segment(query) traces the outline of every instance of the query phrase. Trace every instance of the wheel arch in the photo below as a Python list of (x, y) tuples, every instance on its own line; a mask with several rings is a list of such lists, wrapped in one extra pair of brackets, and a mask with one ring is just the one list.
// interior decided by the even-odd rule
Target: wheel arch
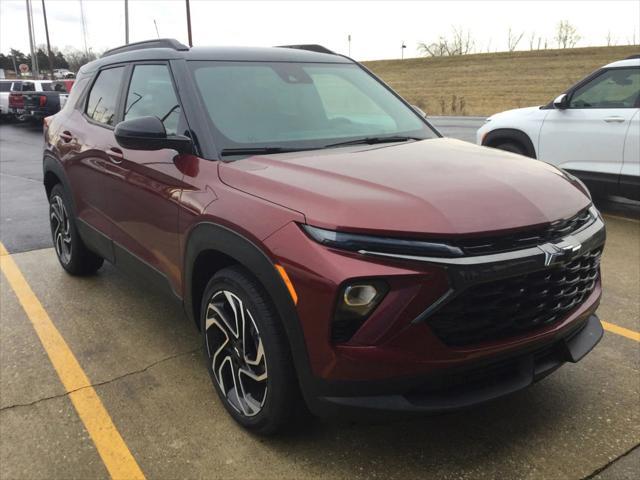
[(45, 154), (43, 158), (43, 182), (46, 194), (48, 199), (53, 188), (57, 183), (61, 184), (68, 194), (71, 205), (72, 213), (75, 215), (76, 210), (75, 205), (75, 199), (67, 176), (62, 165), (57, 159), (50, 155)]
[(517, 143), (523, 147), (527, 156), (531, 158), (537, 158), (536, 150), (530, 137), (524, 132), (520, 130), (511, 128), (500, 128), (491, 131), (486, 134), (482, 141), (482, 146), (494, 147), (502, 143), (511, 142)]
[(200, 322), (202, 295), (209, 279), (219, 269), (232, 265), (239, 265), (247, 269), (257, 280), (272, 300), (280, 319), (289, 344), (301, 386), (311, 373), (304, 337), (295, 306), (287, 287), (277, 271), (274, 263), (268, 255), (256, 244), (242, 235), (224, 226), (210, 222), (203, 222), (192, 228), (187, 238), (184, 259), (184, 277), (183, 302), (187, 316), (195, 322), (197, 328), (201, 329)]

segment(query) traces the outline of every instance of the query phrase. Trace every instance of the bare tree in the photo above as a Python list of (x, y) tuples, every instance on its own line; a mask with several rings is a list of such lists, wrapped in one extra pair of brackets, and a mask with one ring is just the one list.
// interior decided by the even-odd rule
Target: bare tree
[(64, 51), (64, 56), (66, 59), (70, 70), (77, 72), (83, 65), (98, 58), (100, 55), (95, 53), (90, 47), (87, 52), (79, 50), (73, 47), (66, 47)]
[(419, 42), (418, 49), (423, 55), (435, 57), (465, 55), (472, 52), (475, 44), (472, 38), (469, 30), (465, 30), (461, 28), (453, 28), (452, 36), (449, 38), (441, 34), (436, 41), (431, 43)]
[(555, 39), (559, 48), (573, 48), (581, 38), (578, 34), (576, 28), (570, 24), (568, 20), (560, 21), (557, 27)]
[(508, 31), (508, 50), (509, 52), (513, 52), (517, 47), (517, 46), (523, 37), (525, 32), (521, 32), (518, 36), (515, 32), (512, 32), (511, 26)]
[(616, 39), (613, 37), (611, 31), (608, 31), (606, 38), (606, 42), (607, 46), (615, 46), (617, 43)]

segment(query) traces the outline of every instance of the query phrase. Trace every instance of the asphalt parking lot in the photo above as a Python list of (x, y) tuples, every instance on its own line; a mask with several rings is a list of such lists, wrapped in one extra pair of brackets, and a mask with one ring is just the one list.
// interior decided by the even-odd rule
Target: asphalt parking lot
[[(603, 203), (609, 238), (602, 262), (604, 295), (598, 314), (608, 327), (603, 340), (581, 363), (568, 365), (530, 389), (471, 410), (444, 416), (368, 424), (316, 420), (284, 437), (267, 439), (255, 437), (238, 428), (217, 400), (203, 363), (199, 335), (175, 303), (105, 265), (95, 277), (75, 278), (63, 273), (50, 246), (46, 201), (41, 183), (41, 130), (27, 125), (1, 125), (0, 130), (0, 240), (8, 252), (1, 252), (3, 274), (0, 278), (0, 479), (117, 477), (109, 465), (131, 462), (148, 478), (511, 478), (636, 479), (640, 468), (640, 302), (640, 223), (637, 206)], [(476, 124), (449, 118), (437, 120), (444, 133), (472, 141)], [(61, 375), (60, 366), (86, 375), (86, 379)], [(73, 352), (77, 366), (65, 352)]]

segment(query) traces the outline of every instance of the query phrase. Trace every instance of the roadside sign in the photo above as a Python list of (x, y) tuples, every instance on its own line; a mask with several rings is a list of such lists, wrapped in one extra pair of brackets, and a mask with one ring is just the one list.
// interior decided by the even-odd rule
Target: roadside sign
[(24, 64), (20, 64), (19, 67), (20, 72), (24, 74), (29, 72), (29, 67), (28, 65), (23, 63)]

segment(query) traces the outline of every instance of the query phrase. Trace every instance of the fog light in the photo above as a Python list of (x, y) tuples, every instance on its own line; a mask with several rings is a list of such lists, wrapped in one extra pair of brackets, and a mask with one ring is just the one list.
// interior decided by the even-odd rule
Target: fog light
[(361, 283), (357, 283), (349, 284), (343, 287), (339, 295), (335, 314), (332, 325), (331, 340), (338, 343), (347, 342), (363, 324), (365, 321), (381, 302), (389, 290), (387, 283), (381, 280), (367, 280)]
[(372, 285), (353, 285), (346, 288), (344, 294), (344, 303), (350, 307), (365, 307), (372, 303), (378, 293), (377, 289)]

